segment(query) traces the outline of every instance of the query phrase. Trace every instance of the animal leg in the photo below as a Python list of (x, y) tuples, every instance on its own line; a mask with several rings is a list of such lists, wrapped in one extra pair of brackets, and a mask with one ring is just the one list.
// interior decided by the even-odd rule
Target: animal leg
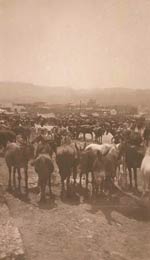
[(21, 175), (20, 168), (17, 169), (18, 175), (18, 187), (20, 193), (21, 191)]
[(8, 190), (11, 190), (11, 168), (12, 170), (11, 165), (8, 170), (9, 170), (9, 175), (8, 186)]
[(49, 186), (49, 195), (51, 196), (52, 195), (51, 184), (51, 174), (50, 172), (48, 180)]
[(88, 187), (88, 172), (86, 172), (86, 190)]
[(100, 136), (100, 144), (102, 144), (102, 136)]
[(95, 133), (95, 142), (97, 142), (97, 137)]
[(82, 186), (82, 171), (80, 174), (80, 186)]
[(100, 138), (98, 136), (95, 140), (96, 143), (100, 143)]
[(142, 196), (143, 198), (146, 192), (146, 180), (145, 173), (144, 175), (142, 171), (141, 173), (143, 178), (142, 177), (143, 181), (143, 187)]
[(13, 171), (13, 185), (16, 190), (16, 175), (15, 177), (16, 172), (16, 168), (14, 166)]
[(110, 176), (106, 176), (105, 181), (105, 190), (108, 197), (111, 198), (112, 191), (112, 187), (111, 178)]
[(96, 188), (95, 181), (92, 186), (92, 196), (95, 197), (96, 195)]
[(62, 196), (64, 193), (65, 187), (64, 183), (64, 179), (61, 175), (61, 190)]
[(70, 174), (67, 178), (67, 183), (66, 181), (67, 189), (67, 193), (69, 190), (70, 178)]
[(95, 173), (91, 172), (92, 180), (92, 187), (94, 183), (95, 182), (94, 178), (94, 174)]
[(77, 171), (76, 167), (74, 167), (73, 170), (73, 174), (74, 184), (76, 184)]
[(28, 194), (28, 168), (25, 168), (25, 186), (26, 194)]
[(41, 192), (40, 202), (44, 202), (45, 200), (45, 193), (46, 185), (46, 181), (44, 180), (40, 180), (40, 184)]
[(103, 179), (100, 185), (100, 193), (102, 194), (104, 190), (104, 179)]
[(93, 189), (93, 196), (96, 198), (98, 194), (98, 186), (95, 182)]
[(134, 168), (134, 176), (135, 186), (136, 190), (138, 188), (137, 181), (137, 170), (138, 169)]
[(129, 174), (129, 176), (130, 188), (132, 188), (132, 172), (131, 168), (128, 168)]

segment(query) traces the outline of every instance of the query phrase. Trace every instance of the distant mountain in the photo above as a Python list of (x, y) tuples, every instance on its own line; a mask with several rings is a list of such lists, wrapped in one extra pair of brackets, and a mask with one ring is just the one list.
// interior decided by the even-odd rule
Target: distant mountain
[(75, 96), (75, 94), (74, 90), (68, 87), (48, 87), (31, 84), (28, 83), (0, 82), (0, 101), (17, 102), (29, 102), (48, 101), (54, 103), (60, 102), (64, 103), (65, 101), (70, 102), (71, 98)]
[(52, 103), (66, 103), (70, 102), (79, 103), (81, 99), (84, 102), (90, 99), (95, 99), (99, 104), (104, 105), (120, 105), (118, 104), (127, 105), (144, 105), (148, 106), (150, 103), (150, 89), (138, 89), (116, 88), (109, 88), (101, 89), (103, 88), (83, 89), (75, 89), (68, 87), (51, 87), (41, 86), (25, 83), (4, 82), (0, 82), (0, 102), (26, 102), (24, 103), (31, 102), (38, 102), (40, 101)]

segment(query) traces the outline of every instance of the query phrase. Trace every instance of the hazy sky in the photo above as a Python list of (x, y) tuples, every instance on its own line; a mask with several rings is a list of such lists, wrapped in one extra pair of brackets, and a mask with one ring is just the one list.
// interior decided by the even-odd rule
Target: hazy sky
[(14, 81), (29, 82), (43, 85), (58, 86), (70, 86), (75, 88), (94, 87), (119, 87), (150, 88), (150, 0), (0, 0), (0, 81)]

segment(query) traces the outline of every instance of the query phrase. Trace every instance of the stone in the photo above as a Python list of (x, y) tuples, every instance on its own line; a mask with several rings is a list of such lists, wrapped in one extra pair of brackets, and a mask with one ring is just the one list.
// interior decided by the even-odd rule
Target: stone
[(16, 226), (14, 222), (12, 217), (10, 216), (8, 207), (6, 203), (0, 203), (0, 260), (7, 260), (11, 259), (18, 260), (23, 260), (24, 258), (24, 249), (22, 240), (21, 235), (18, 228)]

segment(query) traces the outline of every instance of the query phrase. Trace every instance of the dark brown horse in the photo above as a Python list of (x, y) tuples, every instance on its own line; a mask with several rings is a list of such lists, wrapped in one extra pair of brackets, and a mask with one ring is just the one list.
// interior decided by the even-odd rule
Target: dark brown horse
[(142, 160), (144, 156), (145, 151), (145, 147), (140, 147), (133, 145), (127, 145), (126, 149), (125, 160), (126, 164), (129, 174), (130, 189), (134, 188), (133, 187), (132, 174), (132, 168), (133, 170), (134, 175), (135, 189), (139, 188), (138, 187), (137, 178), (137, 169), (141, 167)]
[(141, 164), (145, 152), (145, 148), (146, 147), (142, 146), (142, 139), (140, 133), (132, 131), (129, 134), (127, 139), (126, 140), (126, 145), (125, 160), (126, 164), (129, 174), (130, 188), (134, 187), (133, 186), (132, 179), (132, 170), (133, 168), (134, 176), (135, 187), (136, 189), (138, 188), (137, 177), (137, 168), (140, 168)]
[[(54, 151), (56, 154), (57, 144), (55, 140), (47, 140), (46, 137), (44, 137), (41, 135), (38, 136), (32, 141), (32, 144), (42, 142), (40, 143), (44, 143), (45, 148), (47, 146), (49, 146), (49, 149), (51, 149), (51, 156)], [(38, 147), (39, 150), (40, 146), (40, 144)]]
[(32, 164), (34, 166), (36, 173), (37, 171), (38, 177), (39, 186), (41, 190), (41, 196), (40, 201), (44, 201), (45, 199), (45, 191), (47, 183), (49, 185), (49, 189), (50, 195), (51, 197), (51, 175), (54, 170), (53, 162), (52, 161), (49, 155), (44, 153), (42, 154), (41, 154), (36, 158)]
[(67, 192), (69, 188), (70, 179), (72, 171), (73, 171), (73, 175), (74, 183), (76, 182), (77, 171), (77, 167), (79, 163), (80, 151), (76, 144), (75, 146), (72, 145), (64, 145), (57, 148), (56, 159), (57, 164), (59, 169), (59, 173), (61, 178), (62, 188), (62, 194), (65, 189), (65, 180), (67, 180)]
[(0, 130), (0, 145), (4, 148), (6, 148), (6, 146), (9, 140), (9, 142), (14, 142), (16, 139), (16, 135), (13, 131), (7, 130)]
[(26, 145), (20, 146), (19, 144), (13, 143), (11, 143), (7, 145), (5, 154), (5, 158), (6, 162), (9, 172), (9, 177), (8, 188), (11, 189), (12, 187), (11, 176), (12, 170), (13, 168), (13, 185), (16, 189), (16, 170), (18, 174), (18, 186), (20, 192), (21, 190), (21, 168), (25, 169), (24, 170), (25, 176), (25, 185), (26, 193), (28, 193), (28, 164), (29, 160), (33, 158), (34, 154), (34, 149), (33, 145), (29, 144), (24, 144)]
[(95, 135), (95, 141), (101, 143), (102, 145), (102, 138), (105, 132), (105, 129), (101, 127), (97, 127), (93, 129), (93, 131)]
[(16, 126), (18, 127), (14, 127), (12, 128), (13, 132), (15, 132), (16, 135), (21, 135), (25, 141), (29, 141), (31, 133), (31, 129), (28, 127), (20, 126)]
[(86, 134), (90, 134), (93, 141), (93, 126), (89, 125), (80, 125), (82, 126), (78, 126), (77, 129), (77, 134), (76, 138), (78, 139), (81, 132), (83, 134), (83, 138), (85, 142), (86, 136)]

